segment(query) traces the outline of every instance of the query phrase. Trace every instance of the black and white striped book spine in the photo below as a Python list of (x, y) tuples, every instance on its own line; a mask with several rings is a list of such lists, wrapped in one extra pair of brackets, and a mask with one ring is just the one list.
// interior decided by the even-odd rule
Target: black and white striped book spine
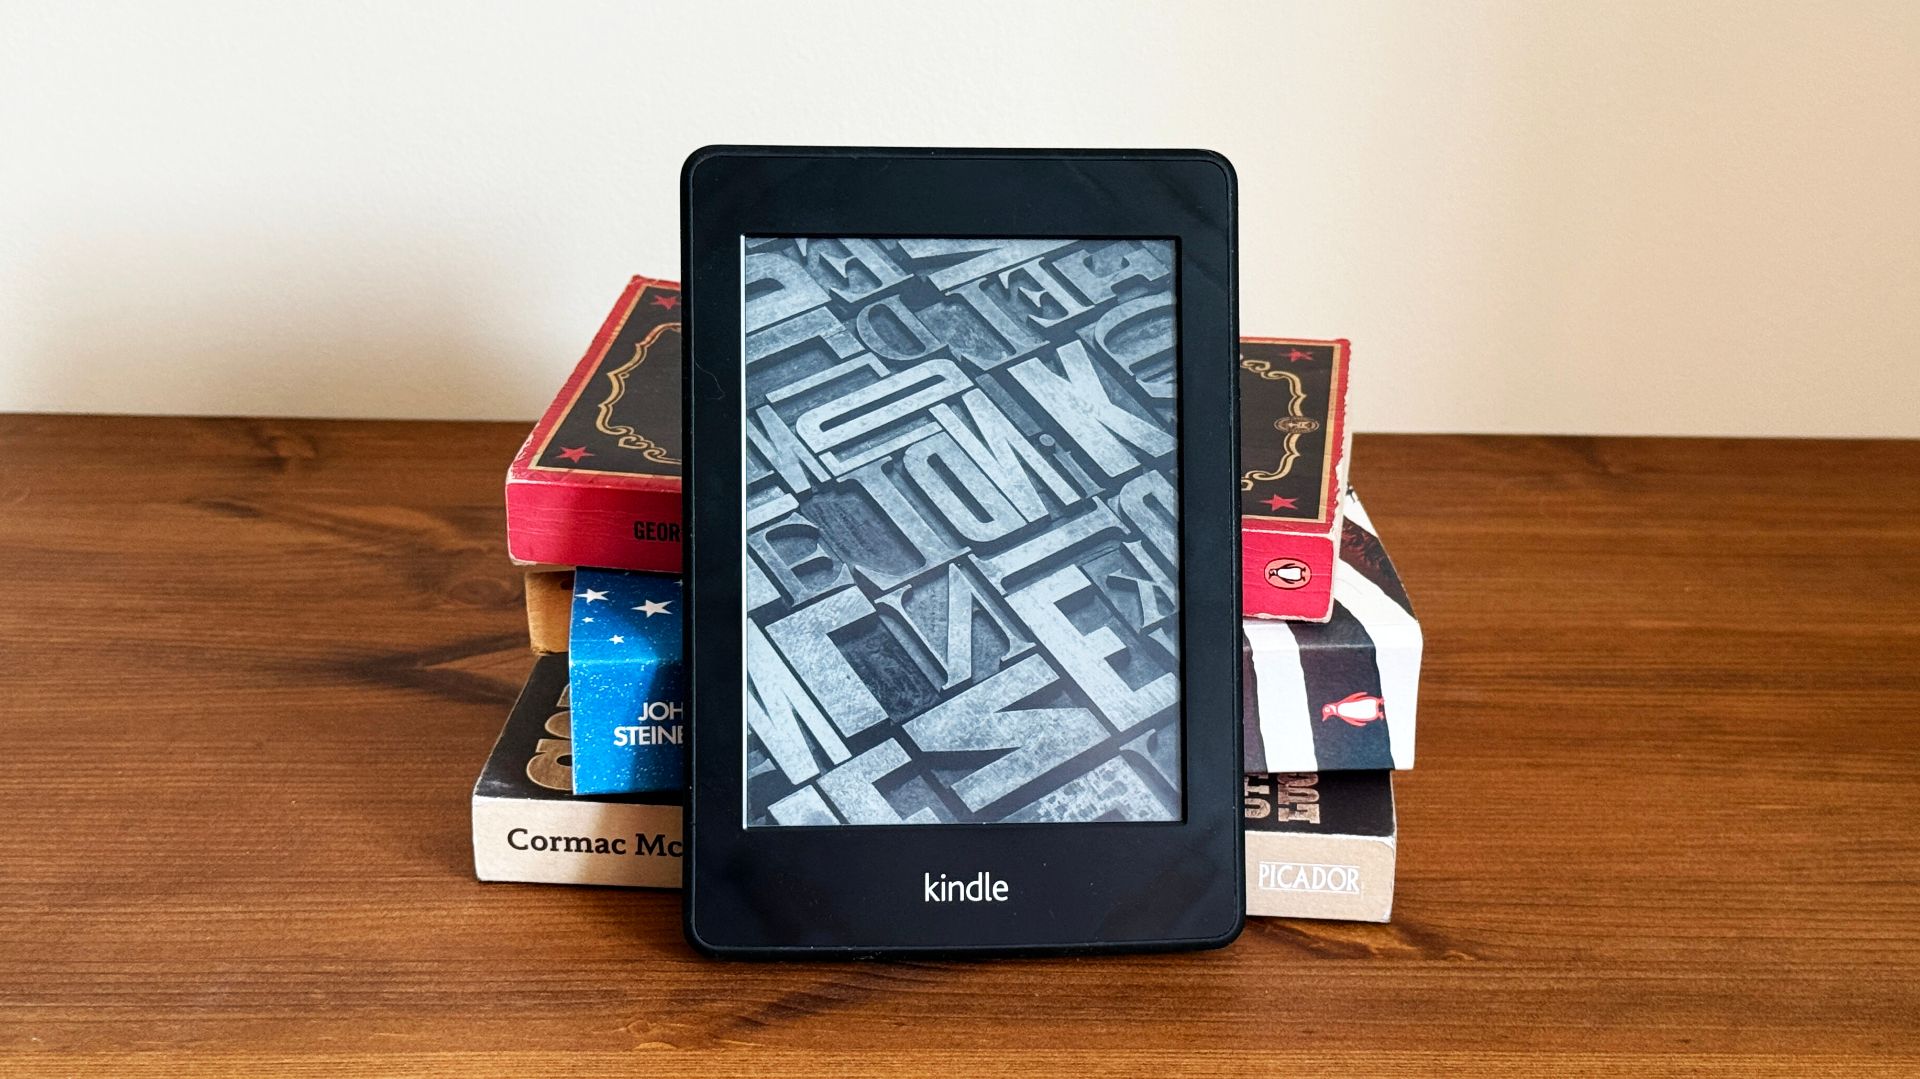
[(1334, 570), (1334, 614), (1326, 623), (1243, 621), (1243, 714), (1244, 770), (1249, 773), (1403, 769), (1412, 768), (1423, 636), (1407, 594), (1358, 497), (1347, 492), (1340, 559)]

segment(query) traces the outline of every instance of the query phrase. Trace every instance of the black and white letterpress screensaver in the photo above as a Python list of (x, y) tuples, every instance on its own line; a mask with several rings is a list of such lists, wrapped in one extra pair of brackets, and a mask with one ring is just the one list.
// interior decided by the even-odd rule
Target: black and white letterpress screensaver
[(749, 826), (788, 826), (1181, 820), (1175, 247), (1171, 240), (948, 239), (747, 237), (743, 241), (743, 343), (746, 420), (746, 820)]

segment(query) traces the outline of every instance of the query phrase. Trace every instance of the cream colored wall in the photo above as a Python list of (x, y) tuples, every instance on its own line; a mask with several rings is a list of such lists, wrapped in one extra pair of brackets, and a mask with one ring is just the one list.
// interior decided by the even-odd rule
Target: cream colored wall
[(0, 409), (526, 418), (543, 404), (630, 272), (676, 273), (676, 170), (687, 151), (706, 142), (1210, 146), (1233, 157), (1241, 174), (1244, 325), (1249, 332), (1350, 336), (1356, 343), (1356, 424), (1374, 430), (1920, 435), (1920, 3), (1497, 3), (1247, 4), (786, 2), (759, 5), (426, 3), (100, 5), (6, 3), (0, 10)]

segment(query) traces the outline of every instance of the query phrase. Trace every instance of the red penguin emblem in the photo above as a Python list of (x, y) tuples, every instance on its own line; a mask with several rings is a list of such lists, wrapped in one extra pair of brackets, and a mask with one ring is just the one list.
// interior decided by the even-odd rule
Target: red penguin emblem
[(1312, 578), (1311, 568), (1304, 561), (1290, 557), (1281, 557), (1269, 561), (1265, 568), (1265, 578), (1268, 585), (1285, 590), (1294, 590), (1304, 587)]
[(1324, 705), (1322, 709), (1322, 720), (1337, 718), (1355, 727), (1363, 727), (1373, 722), (1385, 719), (1385, 704), (1382, 698), (1361, 692), (1356, 692), (1340, 700)]

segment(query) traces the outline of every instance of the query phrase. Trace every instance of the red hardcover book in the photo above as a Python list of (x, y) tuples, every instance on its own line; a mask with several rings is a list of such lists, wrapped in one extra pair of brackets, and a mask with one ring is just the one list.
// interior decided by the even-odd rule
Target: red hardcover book
[(509, 555), (521, 565), (586, 566), (678, 573), (681, 567), (681, 291), (675, 282), (634, 277), (600, 331), (509, 467), (505, 494)]
[(1339, 553), (1342, 518), (1340, 493), (1345, 490), (1350, 442), (1345, 413), (1350, 348), (1348, 341), (1242, 338), (1240, 363), (1241, 425), (1242, 600), (1245, 616), (1325, 622), (1333, 613), (1333, 569)]

